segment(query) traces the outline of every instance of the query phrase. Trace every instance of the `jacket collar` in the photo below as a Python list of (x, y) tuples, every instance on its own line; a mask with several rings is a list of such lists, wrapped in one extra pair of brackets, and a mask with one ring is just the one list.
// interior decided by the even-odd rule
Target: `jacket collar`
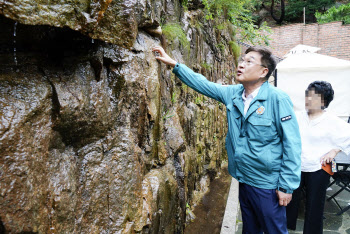
[[(260, 103), (255, 104), (255, 103), (257, 100), (261, 101), (265, 101), (267, 98), (269, 90), (269, 85), (268, 80), (261, 85), (258, 95), (252, 100), (252, 101), (250, 105), (254, 107), (250, 108), (249, 109), (246, 116), (244, 117), (247, 117), (258, 108)], [(233, 103), (238, 109), (241, 113), (242, 116), (244, 116), (244, 106), (242, 98), (242, 94), (244, 90), (244, 89), (243, 85), (240, 85), (239, 89), (235, 93), (232, 98), (233, 99)]]
[[(254, 99), (254, 100), (258, 100), (263, 101), (267, 99), (268, 93), (269, 85), (268, 81), (265, 81), (261, 86), (258, 94)], [(242, 84), (241, 86), (237, 92), (236, 91), (232, 98), (233, 99), (242, 100), (242, 94), (244, 90), (244, 88)]]

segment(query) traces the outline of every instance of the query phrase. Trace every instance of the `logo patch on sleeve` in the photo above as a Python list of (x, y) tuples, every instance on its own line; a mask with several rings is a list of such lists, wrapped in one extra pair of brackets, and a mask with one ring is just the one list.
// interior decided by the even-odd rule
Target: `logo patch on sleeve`
[(282, 122), (289, 120), (292, 118), (291, 115), (287, 115), (289, 116), (286, 116), (282, 118), (281, 119)]

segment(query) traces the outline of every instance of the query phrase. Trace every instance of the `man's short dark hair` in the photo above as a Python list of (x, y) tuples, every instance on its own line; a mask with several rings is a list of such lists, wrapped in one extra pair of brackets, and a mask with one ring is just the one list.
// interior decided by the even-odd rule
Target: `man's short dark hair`
[(261, 56), (261, 65), (262, 65), (267, 68), (268, 68), (268, 72), (266, 76), (265, 75), (266, 80), (270, 77), (273, 71), (275, 70), (276, 66), (276, 62), (272, 55), (272, 52), (268, 49), (264, 47), (260, 46), (255, 46), (248, 48), (245, 52), (245, 54), (248, 54), (250, 52), (256, 52), (260, 54)]
[(306, 90), (306, 96), (310, 90), (314, 90), (315, 93), (321, 95), (321, 97), (324, 103), (324, 106), (322, 106), (322, 110), (323, 109), (327, 108), (334, 97), (334, 91), (330, 83), (325, 81), (315, 81), (311, 83)]

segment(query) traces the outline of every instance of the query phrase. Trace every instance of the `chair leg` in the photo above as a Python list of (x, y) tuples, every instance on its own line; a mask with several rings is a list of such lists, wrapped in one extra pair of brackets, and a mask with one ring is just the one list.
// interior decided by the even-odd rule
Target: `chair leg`
[(335, 198), (333, 198), (333, 199), (338, 207), (341, 211), (343, 210)]
[(337, 213), (338, 216), (342, 214), (348, 210), (350, 209), (350, 205), (346, 206), (348, 207), (342, 208), (341, 207), (335, 198), (336, 196), (344, 190), (348, 191), (349, 193), (350, 191), (350, 183), (347, 183), (341, 182), (337, 185), (341, 187), (341, 189), (337, 191), (337, 192), (327, 199), (328, 202), (329, 200), (333, 199), (338, 207), (339, 207), (340, 211), (340, 212)]
[(335, 183), (336, 183), (336, 180), (334, 180), (327, 186), (330, 187)]
[(341, 189), (337, 191), (337, 192), (327, 199), (327, 201), (330, 201), (332, 199), (345, 189), (345, 188), (341, 186)]
[(349, 205), (343, 209), (341, 209), (341, 211), (337, 213), (338, 216), (342, 214), (348, 210), (350, 209), (350, 205)]

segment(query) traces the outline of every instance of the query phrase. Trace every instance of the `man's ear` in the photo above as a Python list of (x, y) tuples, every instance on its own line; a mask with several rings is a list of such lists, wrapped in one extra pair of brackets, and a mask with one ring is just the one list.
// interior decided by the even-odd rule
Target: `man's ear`
[(264, 67), (264, 68), (261, 73), (260, 78), (262, 78), (266, 77), (266, 76), (268, 73), (269, 69)]

